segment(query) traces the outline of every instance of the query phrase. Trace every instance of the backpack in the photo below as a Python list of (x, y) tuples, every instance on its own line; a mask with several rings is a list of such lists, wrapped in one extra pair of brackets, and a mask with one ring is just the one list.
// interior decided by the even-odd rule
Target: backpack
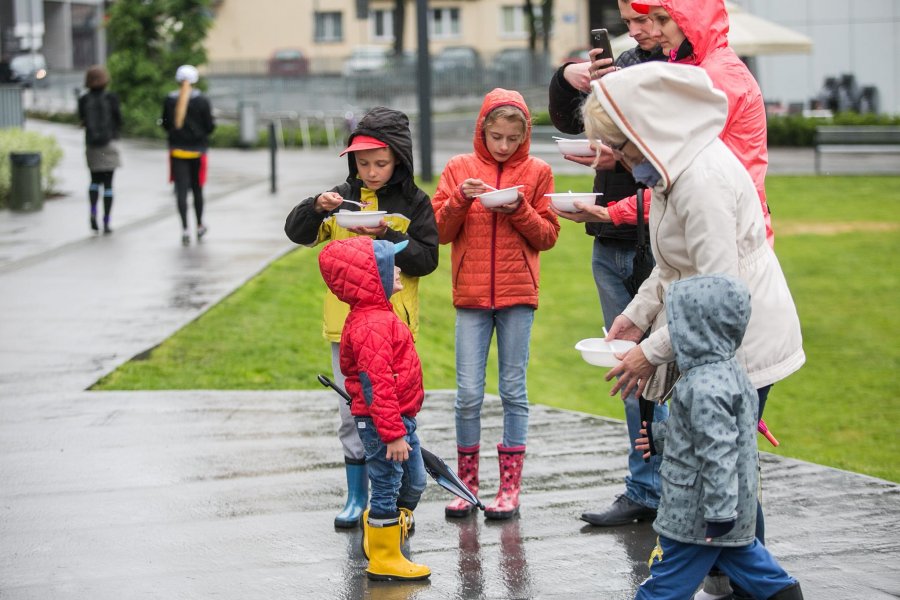
[(113, 139), (115, 134), (112, 115), (112, 109), (107, 94), (88, 93), (85, 97), (84, 106), (84, 121), (86, 133), (86, 143), (90, 146), (105, 146)]

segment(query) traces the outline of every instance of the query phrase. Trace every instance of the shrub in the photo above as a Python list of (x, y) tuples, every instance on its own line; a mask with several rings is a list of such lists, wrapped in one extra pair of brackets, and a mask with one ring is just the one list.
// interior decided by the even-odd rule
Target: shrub
[(41, 154), (41, 175), (42, 187), (45, 194), (52, 192), (55, 182), (52, 172), (62, 159), (63, 153), (55, 138), (34, 132), (13, 128), (0, 129), (0, 206), (6, 207), (11, 185), (11, 178), (10, 153), (23, 152), (37, 152)]
[(830, 118), (804, 117), (800, 115), (790, 115), (784, 116), (772, 115), (768, 116), (768, 146), (810, 147), (814, 145), (816, 127), (821, 125), (874, 126), (900, 125), (900, 116), (865, 114), (852, 112), (837, 113)]

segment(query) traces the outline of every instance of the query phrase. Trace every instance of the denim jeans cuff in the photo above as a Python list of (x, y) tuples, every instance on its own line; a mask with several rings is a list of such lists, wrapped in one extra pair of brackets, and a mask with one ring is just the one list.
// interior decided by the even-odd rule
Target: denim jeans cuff
[(625, 497), (634, 502), (642, 506), (653, 509), (658, 509), (659, 503), (659, 498), (652, 499), (634, 494), (632, 490), (626, 488)]
[(383, 513), (377, 513), (371, 510), (370, 511), (368, 517), (369, 521), (384, 520), (386, 521), (398, 519), (400, 515), (399, 511)]

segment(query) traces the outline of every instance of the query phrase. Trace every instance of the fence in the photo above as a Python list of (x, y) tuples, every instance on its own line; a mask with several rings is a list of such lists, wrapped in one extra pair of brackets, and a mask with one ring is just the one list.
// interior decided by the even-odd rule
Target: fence
[(22, 127), (24, 123), (24, 107), (22, 97), (22, 88), (17, 85), (0, 85), (0, 128), (18, 127)]

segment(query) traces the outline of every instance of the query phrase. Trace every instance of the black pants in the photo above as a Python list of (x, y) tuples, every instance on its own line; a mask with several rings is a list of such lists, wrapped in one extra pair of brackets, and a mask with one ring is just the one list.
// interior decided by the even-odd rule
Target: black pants
[(113, 171), (91, 171), (91, 183), (89, 187), (89, 196), (92, 219), (96, 214), (96, 208), (99, 197), (99, 190), (102, 185), (104, 189), (104, 222), (108, 224), (113, 200), (113, 191), (112, 187)]
[(200, 181), (201, 158), (183, 159), (171, 157), (171, 166), (176, 195), (177, 206), (181, 218), (183, 230), (188, 228), (187, 215), (187, 198), (188, 190), (192, 190), (194, 207), (197, 225), (202, 225), (202, 219), (204, 203), (203, 198), (203, 191)]

